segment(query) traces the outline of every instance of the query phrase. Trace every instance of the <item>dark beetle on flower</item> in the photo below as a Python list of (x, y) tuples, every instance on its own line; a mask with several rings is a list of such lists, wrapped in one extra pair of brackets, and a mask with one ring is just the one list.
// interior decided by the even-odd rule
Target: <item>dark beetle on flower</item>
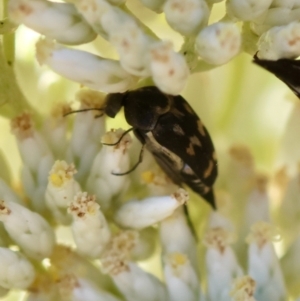
[(262, 59), (259, 59), (256, 54), (253, 59), (253, 62), (258, 65), (269, 71), (285, 83), (295, 93), (298, 98), (300, 98), (300, 61), (291, 59), (280, 59), (275, 61)]
[(115, 93), (107, 95), (104, 111), (109, 117), (114, 118), (123, 106), (126, 120), (132, 128), (126, 131), (116, 144), (120, 141), (125, 134), (132, 130), (142, 144), (139, 161), (134, 166), (131, 170), (115, 175), (123, 175), (128, 173), (135, 169), (142, 160), (142, 155), (144, 146), (150, 151), (159, 165), (175, 184), (180, 185), (185, 184), (205, 199), (214, 208), (216, 207), (214, 195), (212, 187), (217, 177), (217, 159), (212, 141), (208, 132), (195, 112), (183, 97), (164, 94), (157, 87), (152, 86), (141, 88), (123, 93)]

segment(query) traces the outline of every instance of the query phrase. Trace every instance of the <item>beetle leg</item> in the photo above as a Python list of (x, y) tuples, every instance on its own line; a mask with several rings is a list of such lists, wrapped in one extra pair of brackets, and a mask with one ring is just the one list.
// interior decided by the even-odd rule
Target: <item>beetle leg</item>
[(133, 130), (133, 128), (129, 128), (131, 129), (126, 130), (121, 136), (117, 142), (111, 144), (107, 143), (102, 143), (102, 145), (110, 146), (114, 146), (120, 143), (124, 136), (128, 133)]
[(142, 162), (143, 158), (144, 147), (145, 145), (143, 144), (139, 155), (139, 159), (137, 163), (129, 170), (123, 173), (116, 173), (112, 172), (110, 173), (117, 176), (121, 176), (126, 175), (130, 173), (136, 169), (141, 162)]

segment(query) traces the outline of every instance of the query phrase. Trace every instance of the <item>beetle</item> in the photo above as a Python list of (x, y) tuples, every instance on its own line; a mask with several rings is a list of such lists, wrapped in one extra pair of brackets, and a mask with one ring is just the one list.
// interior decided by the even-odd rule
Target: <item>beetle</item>
[(282, 81), (295, 93), (298, 98), (300, 98), (300, 61), (291, 59), (280, 59), (275, 61), (262, 59), (258, 58), (256, 53), (252, 61), (256, 64), (269, 71)]
[[(123, 93), (116, 93), (108, 94), (105, 101), (104, 113), (113, 119), (124, 106), (124, 113), (127, 123), (133, 127), (124, 133), (124, 134), (132, 130), (134, 134), (141, 143), (142, 147), (139, 160), (135, 166), (129, 171), (118, 175), (126, 174), (134, 169), (142, 160), (142, 153), (144, 147), (150, 151), (158, 164), (174, 183), (180, 186), (185, 183), (188, 186), (202, 197), (214, 208), (216, 208), (214, 193), (212, 188), (218, 174), (216, 154), (214, 148), (213, 143), (207, 130), (195, 112), (184, 98), (179, 95), (175, 96), (166, 94), (162, 92), (154, 85)], [(117, 143), (122, 139), (123, 135)]]

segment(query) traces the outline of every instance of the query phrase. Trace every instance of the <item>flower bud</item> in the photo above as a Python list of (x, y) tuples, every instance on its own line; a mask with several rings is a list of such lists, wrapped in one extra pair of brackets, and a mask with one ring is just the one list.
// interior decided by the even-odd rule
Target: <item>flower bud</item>
[(107, 223), (104, 215), (100, 210), (100, 206), (96, 203), (95, 196), (90, 196), (85, 192), (78, 192), (75, 196), (68, 209), (68, 212), (73, 215), (72, 231), (75, 242), (79, 253), (87, 256), (93, 258), (98, 258), (108, 243), (111, 237), (110, 230)]
[(176, 95), (180, 93), (184, 87), (188, 78), (189, 74), (189, 70), (184, 57), (180, 54), (175, 52), (171, 42), (164, 41), (155, 43), (151, 46), (150, 55), (151, 53), (150, 67), (152, 74), (153, 80), (159, 89), (163, 92), (169, 94)]
[(232, 280), (238, 276), (242, 276), (242, 270), (238, 263), (235, 255), (230, 245), (233, 241), (233, 235), (228, 231), (222, 228), (212, 228), (207, 231), (204, 239), (204, 243), (207, 247), (206, 258), (206, 265), (208, 276), (208, 293), (210, 301), (217, 301), (221, 299), (230, 300), (225, 298), (227, 295), (229, 298), (229, 293)]
[(126, 22), (117, 30), (111, 33), (109, 39), (113, 46), (115, 46), (118, 52), (120, 59), (120, 63), (123, 68), (129, 73), (138, 76), (145, 77), (150, 75), (150, 71), (148, 66), (149, 56), (149, 47), (152, 41), (148, 36), (144, 34), (137, 24), (134, 22)]
[(278, 235), (273, 226), (265, 222), (258, 222), (251, 227), (251, 232), (247, 238), (247, 242), (249, 243), (248, 258), (248, 265), (249, 275), (256, 281), (257, 287), (255, 294), (255, 298), (259, 301), (267, 300), (271, 299), (280, 301), (286, 299), (286, 290), (282, 273), (272, 242)]
[(204, 0), (167, 0), (164, 6), (164, 11), (166, 19), (170, 26), (175, 30), (184, 35), (189, 35), (197, 33), (201, 27), (207, 25), (208, 20), (210, 12), (208, 6)]
[(199, 280), (193, 266), (186, 255), (178, 252), (174, 252), (169, 254), (165, 256), (164, 261), (164, 271), (165, 279), (168, 291), (170, 297), (169, 300), (174, 301), (182, 301), (180, 300), (190, 301), (199, 300), (200, 292)]
[(34, 280), (35, 276), (35, 271), (33, 265), (23, 256), (20, 253), (14, 252), (9, 249), (0, 247), (0, 267), (1, 265), (0, 274), (0, 286), (7, 289), (27, 289)]
[(38, 214), (16, 203), (0, 201), (0, 221), (2, 221), (6, 230), (10, 236), (24, 251), (29, 257), (40, 260), (50, 255), (54, 246), (55, 240), (55, 236), (53, 230), (44, 218)]
[(258, 17), (264, 13), (270, 6), (272, 2), (272, 0), (230, 0), (228, 1), (227, 2), (227, 10), (229, 14), (243, 21), (252, 20)]
[(165, 287), (157, 278), (141, 269), (137, 264), (130, 262), (126, 263), (118, 260), (115, 260), (110, 262), (112, 266), (111, 267), (110, 274), (116, 286), (126, 299), (127, 300), (137, 300), (150, 301), (167, 300), (167, 295)]
[(292, 23), (285, 26), (275, 27), (263, 34), (259, 40), (258, 45), (258, 57), (261, 59), (273, 60), (277, 60), (283, 58), (297, 58), (300, 54), (300, 23)]
[[(87, 190), (96, 195), (97, 201), (100, 203), (102, 210), (107, 210), (110, 206), (110, 202), (114, 196), (126, 191), (129, 183), (128, 175), (118, 176), (111, 173), (120, 173), (128, 171), (130, 168), (129, 147), (131, 146), (132, 140), (129, 133), (122, 137), (125, 131), (121, 129), (117, 129), (106, 133), (102, 138), (102, 143), (113, 144), (118, 141), (120, 142), (115, 145), (103, 145), (101, 150), (94, 159), (92, 167), (87, 182)], [(119, 140), (122, 136), (121, 142)]]
[(268, 179), (265, 175), (257, 175), (255, 179), (255, 186), (253, 190), (250, 194), (247, 200), (245, 211), (245, 220), (247, 231), (249, 231), (251, 225), (259, 221), (263, 221), (268, 222), (270, 221), (269, 202), (269, 198), (267, 189)]
[(147, 186), (149, 194), (149, 195), (154, 196), (160, 196), (170, 194), (174, 192), (178, 189), (178, 186), (171, 181), (168, 177), (161, 169), (157, 168), (151, 168), (151, 170), (146, 171), (141, 174), (142, 180)]
[(227, 23), (219, 22), (208, 26), (203, 29), (198, 35), (196, 39), (195, 47), (197, 52), (200, 56), (204, 60), (209, 63), (215, 65), (219, 65), (224, 64), (231, 60), (235, 56), (239, 53), (241, 46), (241, 35), (238, 26), (233, 23)]
[(16, 135), (19, 150), (23, 161), (23, 167), (21, 176), (24, 189), (31, 202), (32, 207), (37, 211), (41, 213), (44, 213), (46, 209), (44, 198), (47, 182), (48, 173), (54, 161), (53, 155), (47, 143), (47, 142), (41, 134), (35, 130), (31, 117), (28, 113), (24, 113), (12, 120), (11, 124), (12, 132)]
[(78, 171), (76, 178), (79, 181), (84, 183), (88, 177), (95, 157), (101, 148), (101, 142), (100, 140), (106, 131), (105, 122), (105, 118), (102, 118), (104, 105), (105, 105), (104, 98), (104, 94), (100, 92), (87, 89), (82, 89), (76, 93), (76, 97), (80, 102), (80, 110), (94, 109), (86, 112), (78, 112), (75, 117), (72, 134), (67, 153), (68, 162), (76, 162), (76, 167)]
[(77, 11), (73, 4), (67, 3), (63, 3), (41, 0), (10, 0), (8, 8), (11, 20), (17, 23), (22, 23), (28, 27), (52, 39), (54, 39), (63, 44), (76, 45), (90, 42), (96, 38), (96, 34), (88, 24)]
[(67, 214), (67, 207), (74, 197), (76, 193), (80, 191), (80, 186), (74, 178), (74, 174), (76, 174), (76, 170), (73, 164), (68, 165), (65, 161), (56, 161), (51, 170), (49, 174), (49, 181), (47, 187), (45, 196), (47, 205), (58, 222), (64, 224), (68, 224), (71, 222), (71, 218)]
[[(112, 294), (103, 290), (101, 290), (96, 286), (91, 283), (85, 279), (84, 278), (80, 278), (74, 279), (75, 277), (74, 276), (66, 275), (67, 276), (61, 279), (63, 283), (62, 283), (69, 292), (69, 293), (72, 297), (72, 300), (77, 301), (121, 301), (120, 299), (116, 297)], [(64, 298), (66, 294), (62, 294), (62, 298)]]
[(162, 247), (163, 254), (179, 253), (184, 254), (188, 257), (189, 262), (194, 266), (198, 266), (197, 255), (197, 248), (195, 238), (190, 225), (188, 224), (186, 215), (183, 208), (179, 207), (171, 216), (163, 220), (160, 224), (159, 230)]
[(36, 44), (37, 52), (37, 58), (40, 64), (47, 64), (52, 70), (69, 79), (96, 90), (101, 90), (108, 93), (126, 92), (135, 83), (135, 79), (124, 70), (120, 66), (119, 62), (109, 59), (105, 59), (87, 52), (73, 49), (69, 49), (58, 45), (48, 40), (41, 40)]
[(75, 4), (77, 11), (82, 14), (87, 21), (92, 27), (95, 32), (99, 35), (106, 39), (107, 39), (108, 35), (106, 31), (103, 28), (101, 22), (101, 17), (105, 11), (106, 11), (112, 7), (107, 1), (103, 0), (96, 0), (98, 1), (90, 0), (91, 1), (85, 0), (78, 0), (73, 4)]
[(47, 140), (49, 146), (54, 155), (55, 158), (64, 158), (68, 143), (67, 134), (67, 118), (63, 117), (67, 114), (71, 112), (71, 108), (69, 104), (64, 103), (59, 103), (54, 105), (52, 109), (49, 117), (44, 122), (42, 132)]
[(141, 201), (130, 201), (120, 207), (116, 214), (115, 218), (116, 222), (125, 227), (137, 229), (142, 229), (149, 226), (161, 221), (169, 216), (180, 206), (186, 203), (188, 199), (188, 194), (184, 189), (180, 188), (173, 194), (169, 196), (154, 197), (150, 197), (145, 199)]

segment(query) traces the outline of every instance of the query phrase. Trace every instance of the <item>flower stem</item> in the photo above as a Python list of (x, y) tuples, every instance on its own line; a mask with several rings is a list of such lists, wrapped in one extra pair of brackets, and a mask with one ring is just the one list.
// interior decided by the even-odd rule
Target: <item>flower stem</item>
[[(8, 38), (3, 38), (3, 42), (5, 45), (0, 43), (0, 100), (0, 107), (1, 105), (0, 115), (9, 118), (11, 118), (20, 113), (24, 111), (28, 111), (32, 112), (33, 110), (26, 99), (18, 86), (13, 68), (13, 62), (14, 44), (13, 37)], [(6, 54), (8, 55), (6, 58)]]

